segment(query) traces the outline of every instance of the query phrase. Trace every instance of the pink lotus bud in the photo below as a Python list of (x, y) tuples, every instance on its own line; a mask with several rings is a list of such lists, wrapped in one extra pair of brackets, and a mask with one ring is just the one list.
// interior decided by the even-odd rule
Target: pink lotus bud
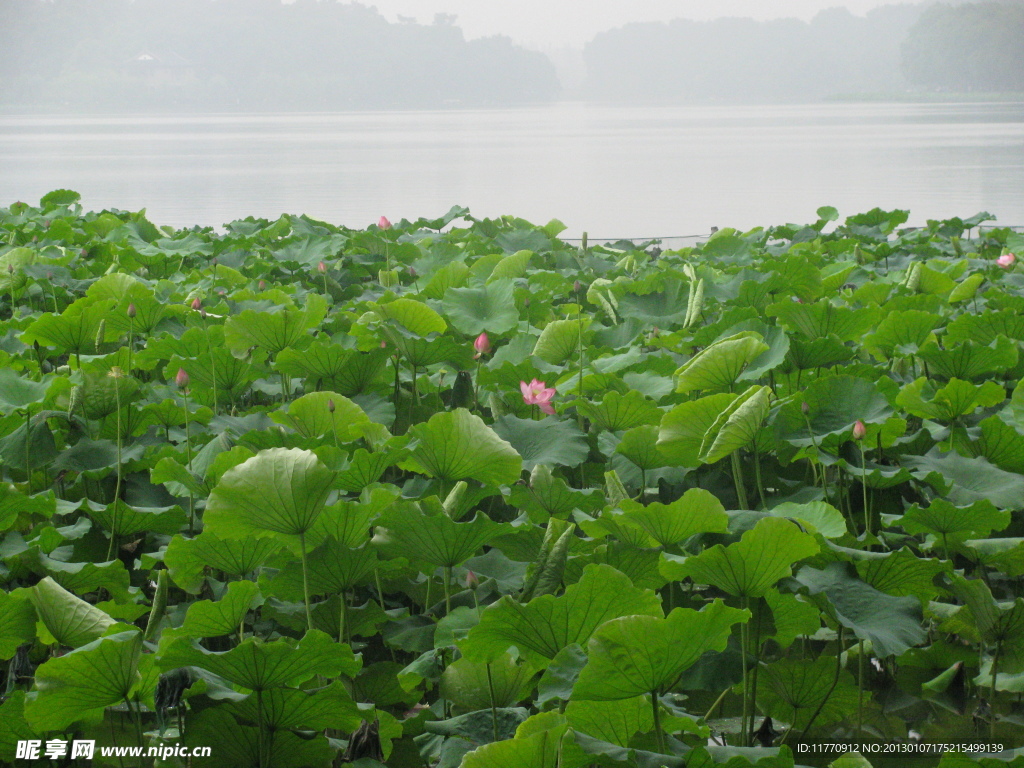
[(128, 318), (133, 319), (136, 317), (137, 311), (134, 303), (130, 303), (127, 308), (126, 313)]
[(1005, 269), (1012, 267), (1016, 260), (1016, 256), (1012, 253), (1008, 252), (1000, 256), (997, 260), (997, 264), (1001, 267)]
[(414, 279), (418, 278), (418, 274), (414, 267), (410, 265), (408, 268), (408, 274)]
[(198, 310), (202, 308), (202, 303), (199, 297), (195, 297), (192, 301), (190, 305), (192, 310)]
[(326, 274), (327, 270), (327, 266), (323, 260), (319, 260), (317, 267), (317, 271), (321, 274)]
[(336, 408), (335, 403), (333, 399), (329, 399), (327, 405), (329, 413), (333, 414), (335, 412)]
[(182, 368), (179, 369), (175, 377), (175, 383), (181, 390), (188, 386), (190, 379), (188, 373)]
[(211, 264), (215, 267), (217, 266), (218, 262), (217, 256), (213, 256), (211, 260)]
[(478, 358), (483, 355), (488, 354), (491, 350), (491, 346), (487, 332), (483, 332), (473, 341), (473, 346), (477, 353), (474, 357)]
[(577, 281), (574, 281), (573, 290), (575, 293), (579, 293), (581, 291), (582, 287), (582, 286), (579, 280), (575, 280)]
[(810, 411), (810, 405), (805, 401), (801, 403), (801, 411), (804, 416), (808, 415)]
[(861, 440), (865, 437), (866, 433), (866, 426), (861, 420), (857, 420), (854, 425), (852, 432), (852, 435), (855, 440)]
[(263, 291), (266, 289), (266, 281), (261, 279), (258, 283), (258, 290)]
[(9, 263), (7, 266), (7, 270), (9, 274), (13, 274), (14, 272), (14, 265)]
[(378, 227), (382, 230), (387, 230), (391, 228), (391, 223), (386, 216), (381, 216), (378, 222)]
[(471, 589), (475, 589), (479, 586), (480, 582), (479, 577), (471, 570), (467, 572), (466, 580), (466, 584), (467, 588)]

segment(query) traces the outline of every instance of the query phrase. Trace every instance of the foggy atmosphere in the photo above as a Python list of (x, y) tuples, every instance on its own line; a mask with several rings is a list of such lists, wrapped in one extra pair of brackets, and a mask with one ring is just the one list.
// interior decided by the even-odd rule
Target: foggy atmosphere
[(0, 768), (1024, 768), (1024, 0), (0, 0)]

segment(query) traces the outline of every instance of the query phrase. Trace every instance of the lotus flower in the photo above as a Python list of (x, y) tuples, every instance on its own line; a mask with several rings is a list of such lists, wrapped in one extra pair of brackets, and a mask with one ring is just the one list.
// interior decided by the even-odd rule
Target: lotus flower
[(127, 317), (131, 319), (135, 318), (137, 314), (137, 309), (133, 302), (128, 305), (126, 312)]
[(180, 367), (175, 377), (175, 383), (181, 390), (188, 386), (190, 379), (188, 373)]
[(852, 435), (855, 440), (861, 440), (865, 437), (866, 433), (866, 426), (861, 420), (857, 420), (853, 426)]
[(534, 378), (530, 383), (520, 381), (520, 386), (524, 401), (527, 405), (535, 405), (539, 406), (540, 410), (547, 414), (554, 414), (555, 410), (550, 402), (556, 393), (556, 389), (546, 387), (545, 383)]
[(196, 310), (200, 310), (202, 306), (202, 303), (199, 297), (195, 297), (192, 301), (190, 305), (191, 309)]
[(477, 359), (491, 351), (491, 346), (487, 332), (482, 332), (474, 341), (473, 346), (477, 354), (474, 355), (474, 359)]
[(386, 230), (391, 228), (391, 223), (386, 216), (381, 216), (378, 222), (378, 227), (382, 230)]
[(321, 274), (326, 274), (327, 270), (327, 266), (323, 260), (319, 260), (317, 267), (317, 271)]
[(1007, 253), (1003, 254), (998, 258), (996, 263), (1001, 267), (1005, 269), (1012, 267), (1016, 260), (1016, 256), (1012, 253)]

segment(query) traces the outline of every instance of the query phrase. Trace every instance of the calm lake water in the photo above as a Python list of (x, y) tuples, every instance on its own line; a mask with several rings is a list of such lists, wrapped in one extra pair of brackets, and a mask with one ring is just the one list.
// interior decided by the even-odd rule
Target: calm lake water
[(570, 103), (503, 110), (175, 116), (0, 116), (0, 206), (19, 200), (34, 202), (52, 188), (72, 188), (82, 193), (85, 208), (147, 209), (152, 221), (181, 227), (220, 224), (250, 215), (274, 218), (283, 212), (302, 213), (339, 224), (363, 228), (384, 214), (392, 219), (440, 216), (455, 204), (467, 206), (477, 216), (516, 215), (541, 224), (556, 216), (568, 225), (567, 237), (586, 230), (595, 238), (701, 235), (714, 226), (739, 227), (813, 221), (818, 206), (835, 205), (843, 216), (877, 207), (911, 209), (911, 224), (986, 210), (1008, 225), (1024, 225), (1024, 102), (953, 104), (831, 104), (772, 106), (714, 106), (628, 109)]

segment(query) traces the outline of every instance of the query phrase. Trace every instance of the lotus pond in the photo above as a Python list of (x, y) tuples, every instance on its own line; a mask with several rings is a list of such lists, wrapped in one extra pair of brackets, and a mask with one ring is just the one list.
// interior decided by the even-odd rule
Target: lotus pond
[[(653, 243), (567, 244), (558, 220), (540, 227), (513, 217), (478, 219), (459, 207), (438, 219), (348, 229), (301, 216), (233, 221), (223, 230), (158, 228), (141, 212), (84, 212), (77, 194), (63, 190), (0, 210), (0, 760), (17, 765), (462, 768), (711, 767), (1024, 764), (1024, 472), (1024, 270), (1024, 235), (994, 225), (986, 214), (906, 230), (907, 212), (875, 210), (844, 219), (823, 207), (812, 224), (722, 231), (693, 248), (660, 251)], [(17, 760), (17, 742), (95, 740), (96, 758)], [(99, 746), (212, 746), (210, 758), (102, 758)], [(1005, 746), (990, 757), (910, 751), (934, 743)], [(861, 756), (819, 749), (834, 742), (866, 745)]]

